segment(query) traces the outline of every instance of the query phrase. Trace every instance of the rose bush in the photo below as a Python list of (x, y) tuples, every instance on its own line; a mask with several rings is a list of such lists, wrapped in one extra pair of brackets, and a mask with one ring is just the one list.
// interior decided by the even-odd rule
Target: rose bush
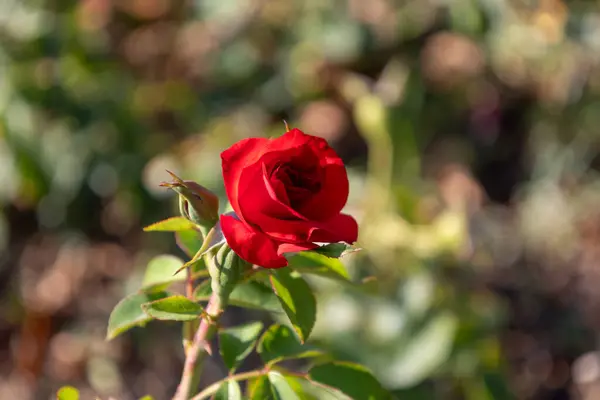
[[(364, 283), (352, 281), (340, 258), (350, 246), (338, 243), (312, 252), (322, 243), (355, 242), (358, 234), (357, 224), (353, 217), (340, 213), (348, 198), (349, 184), (344, 164), (324, 140), (293, 129), (275, 140), (253, 138), (240, 141), (222, 153), (225, 188), (234, 211), (221, 216), (217, 224), (218, 202), (215, 195), (197, 183), (181, 179), (171, 172), (173, 181), (160, 183), (178, 193), (181, 216), (169, 218), (145, 227), (146, 231), (175, 232), (177, 245), (192, 259), (186, 262), (172, 255), (162, 254), (150, 260), (139, 290), (122, 299), (111, 312), (107, 329), (107, 338), (111, 339), (136, 326), (144, 326), (151, 320), (182, 321), (184, 362), (180, 380), (173, 400), (241, 399), (260, 400), (268, 398), (349, 398), (359, 400), (391, 400), (392, 396), (366, 367), (349, 361), (334, 361), (326, 350), (307, 343), (317, 320), (317, 300), (305, 275), (316, 275), (349, 285), (360, 291), (372, 292)], [(266, 328), (261, 320), (235, 326), (222, 326), (220, 320), (229, 305), (285, 315), (289, 324), (276, 323)], [(217, 352), (227, 370), (218, 381), (199, 389), (205, 359)], [(236, 371), (254, 350), (263, 364), (251, 371)], [(300, 358), (307, 361), (294, 371), (280, 364), (285, 361)], [(58, 394), (59, 399), (71, 399), (78, 391), (66, 386)], [(172, 291), (171, 284), (185, 281), (185, 294)], [(268, 268), (253, 272), (251, 263)], [(299, 253), (289, 258), (289, 267), (285, 255), (290, 252)]]
[(236, 215), (222, 215), (220, 219), (221, 228), (228, 244), (240, 257), (249, 262), (267, 268), (279, 268), (288, 265), (284, 253), (308, 250), (318, 247), (317, 243), (356, 242), (359, 227), (353, 217), (340, 213), (347, 201), (349, 189), (347, 173), (343, 162), (324, 139), (308, 135), (297, 129), (292, 129), (276, 139), (254, 138), (245, 139), (235, 144), (221, 154), (225, 190)]

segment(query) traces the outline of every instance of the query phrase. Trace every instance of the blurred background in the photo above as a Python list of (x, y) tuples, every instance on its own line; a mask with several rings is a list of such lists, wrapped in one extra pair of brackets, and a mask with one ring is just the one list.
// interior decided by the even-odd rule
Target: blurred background
[[(355, 280), (374, 275), (380, 280), (378, 296), (357, 293), (329, 281), (313, 280), (320, 302), (314, 339), (341, 358), (364, 363), (402, 399), (600, 399), (600, 172), (600, 2), (577, 0), (0, 0), (0, 399), (49, 399), (63, 383), (80, 388), (83, 399), (135, 399), (147, 394), (167, 400), (178, 382), (182, 361), (180, 331), (176, 324), (151, 324), (106, 343), (107, 315), (121, 298), (137, 289), (147, 259), (164, 251), (182, 256), (170, 234), (142, 233), (143, 226), (176, 213), (176, 196), (157, 184), (168, 179), (167, 168), (223, 194), (219, 153), (243, 137), (280, 135), (284, 130), (283, 120), (303, 131), (326, 138), (347, 163), (352, 188), (347, 210), (361, 222), (360, 245), (366, 250), (344, 257)], [(206, 379), (218, 379), (220, 372), (208, 369)]]

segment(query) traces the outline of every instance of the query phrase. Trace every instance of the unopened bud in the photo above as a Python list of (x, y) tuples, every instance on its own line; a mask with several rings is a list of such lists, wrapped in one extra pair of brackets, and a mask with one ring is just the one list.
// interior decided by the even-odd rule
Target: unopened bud
[(202, 227), (210, 228), (214, 226), (218, 220), (219, 199), (213, 192), (193, 181), (184, 181), (171, 172), (167, 171), (173, 178), (173, 182), (164, 182), (160, 185), (171, 188), (179, 194), (179, 205), (181, 214), (192, 222)]

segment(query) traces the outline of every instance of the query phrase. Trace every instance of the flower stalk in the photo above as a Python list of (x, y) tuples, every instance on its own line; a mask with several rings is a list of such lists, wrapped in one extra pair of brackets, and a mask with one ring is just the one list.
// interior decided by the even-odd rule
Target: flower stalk
[[(224, 308), (219, 295), (213, 293), (210, 298), (203, 317), (197, 330), (194, 335), (191, 343), (186, 350), (186, 356), (181, 379), (177, 390), (173, 400), (187, 400), (191, 398), (199, 382), (200, 376), (202, 372), (205, 358), (209, 351), (209, 343), (217, 331), (218, 327), (218, 321), (224, 310)], [(212, 261), (209, 257), (205, 257), (207, 263)]]

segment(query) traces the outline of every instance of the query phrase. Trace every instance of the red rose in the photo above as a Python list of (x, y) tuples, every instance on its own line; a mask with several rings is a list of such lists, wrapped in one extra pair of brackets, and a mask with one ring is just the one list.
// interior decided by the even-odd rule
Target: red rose
[(349, 185), (344, 163), (324, 139), (305, 134), (296, 128), (275, 139), (254, 138), (244, 139), (221, 153), (224, 182), (227, 195), (237, 216), (222, 215), (220, 221), (222, 230), (228, 244), (240, 257), (251, 263), (268, 268), (279, 268), (288, 265), (283, 253), (314, 249), (319, 247), (313, 243), (355, 242), (358, 234), (357, 222), (350, 216), (340, 213), (348, 198)]

